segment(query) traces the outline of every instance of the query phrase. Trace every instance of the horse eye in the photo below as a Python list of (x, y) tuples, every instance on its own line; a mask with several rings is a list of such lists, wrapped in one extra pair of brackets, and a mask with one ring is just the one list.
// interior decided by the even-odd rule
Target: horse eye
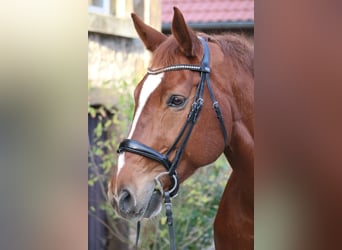
[(168, 100), (167, 105), (170, 107), (179, 107), (183, 106), (186, 100), (187, 99), (183, 96), (177, 95), (172, 95)]

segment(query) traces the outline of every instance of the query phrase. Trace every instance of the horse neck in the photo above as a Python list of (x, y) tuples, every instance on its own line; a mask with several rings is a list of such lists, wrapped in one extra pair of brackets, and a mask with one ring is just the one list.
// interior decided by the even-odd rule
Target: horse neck
[(254, 175), (254, 80), (251, 74), (247, 74), (243, 70), (237, 71), (231, 86), (231, 91), (229, 100), (232, 114), (232, 128), (230, 136), (230, 147), (227, 147), (224, 152), (235, 174), (240, 175), (239, 179), (247, 185), (246, 188), (252, 191), (254, 184), (253, 185)]
[(236, 77), (231, 89), (233, 97), (231, 101), (232, 110), (233, 116), (233, 122), (234, 124), (241, 121), (248, 131), (252, 138), (254, 138), (254, 79), (249, 75), (245, 73), (241, 73), (237, 72), (238, 77)]
[(225, 149), (224, 153), (230, 164), (233, 170), (228, 182), (229, 189), (230, 191), (226, 194), (230, 193), (231, 199), (239, 201), (239, 205), (245, 208), (247, 207), (253, 210), (254, 198), (254, 140), (248, 128), (241, 118), (241, 120), (235, 121), (232, 128), (230, 145)]

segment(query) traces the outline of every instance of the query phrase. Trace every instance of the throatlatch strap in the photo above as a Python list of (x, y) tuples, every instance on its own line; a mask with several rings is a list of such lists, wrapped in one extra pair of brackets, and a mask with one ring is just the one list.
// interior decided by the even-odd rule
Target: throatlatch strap
[(212, 101), (214, 110), (215, 110), (216, 116), (219, 122), (224, 139), (224, 145), (225, 147), (228, 146), (228, 136), (227, 131), (225, 127), (222, 113), (220, 109), (218, 101), (216, 99), (211, 86), (209, 74), (208, 76), (207, 74), (206, 79), (207, 87)]

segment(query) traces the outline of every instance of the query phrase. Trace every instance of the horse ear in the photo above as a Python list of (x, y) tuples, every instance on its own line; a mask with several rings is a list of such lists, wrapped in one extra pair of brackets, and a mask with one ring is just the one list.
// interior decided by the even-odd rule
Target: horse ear
[(136, 14), (132, 13), (131, 16), (136, 30), (140, 38), (143, 42), (145, 46), (149, 51), (153, 52), (161, 43), (167, 39), (167, 36), (151, 27), (145, 24)]
[(197, 37), (191, 29), (186, 25), (185, 20), (182, 13), (181, 12), (177, 7), (174, 7), (174, 14), (172, 24), (172, 33), (176, 39), (179, 45), (181, 50), (185, 55), (185, 56), (190, 57), (195, 56), (196, 50), (197, 47), (200, 46), (200, 42)]

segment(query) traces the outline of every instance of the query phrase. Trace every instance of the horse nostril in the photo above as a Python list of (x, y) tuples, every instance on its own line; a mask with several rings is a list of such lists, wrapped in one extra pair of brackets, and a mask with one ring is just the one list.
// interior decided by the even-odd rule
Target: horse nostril
[(130, 192), (126, 189), (123, 189), (120, 194), (119, 199), (119, 209), (122, 213), (127, 214), (128, 214), (133, 210), (134, 206), (134, 199)]

